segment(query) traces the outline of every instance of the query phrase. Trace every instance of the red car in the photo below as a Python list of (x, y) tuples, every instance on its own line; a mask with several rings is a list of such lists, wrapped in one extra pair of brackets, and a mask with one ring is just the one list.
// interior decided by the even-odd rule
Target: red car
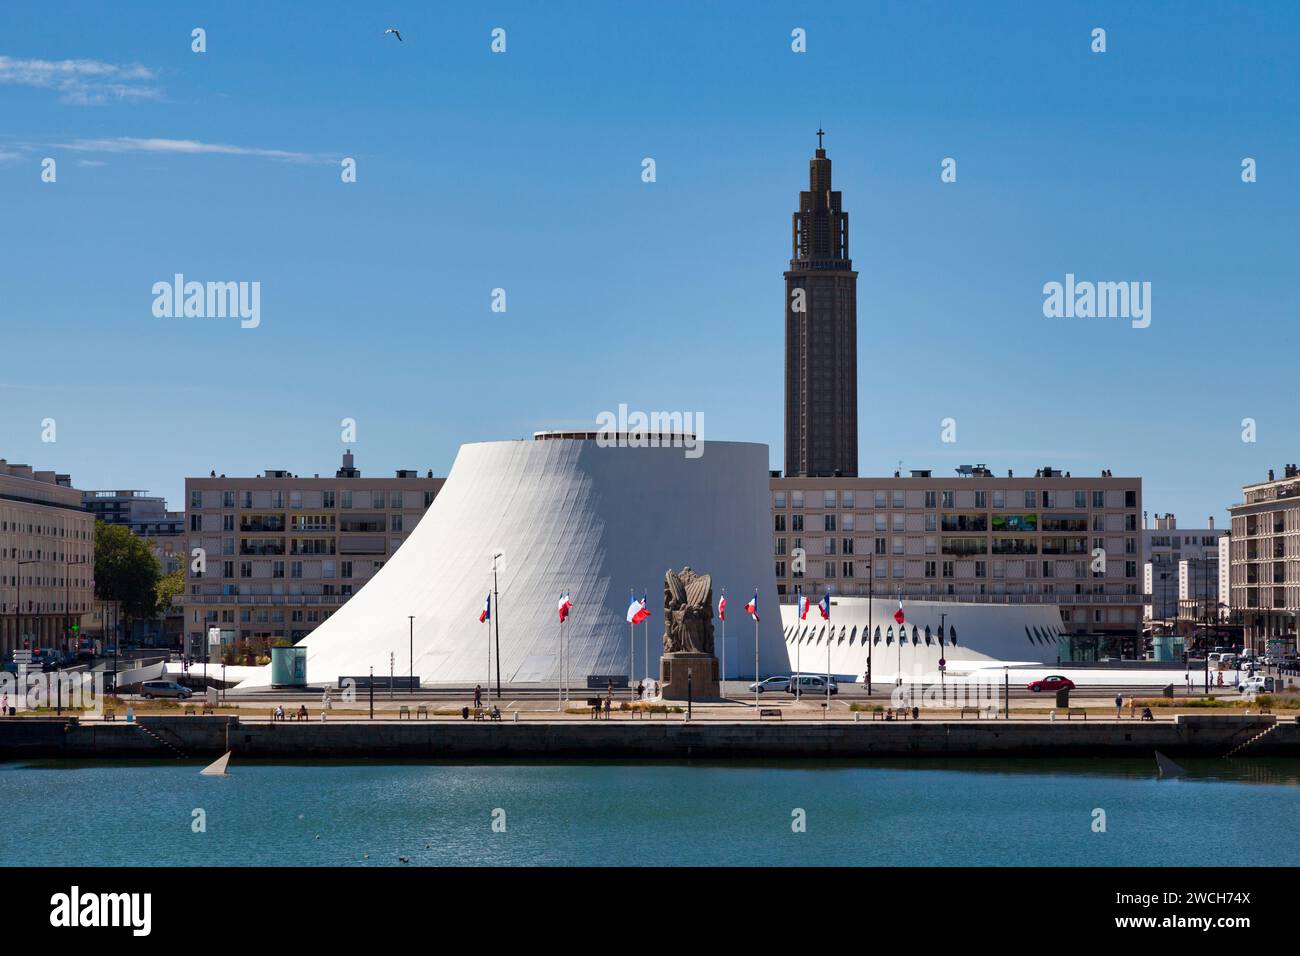
[(1074, 689), (1075, 685), (1073, 681), (1065, 677), (1058, 675), (1052, 675), (1033, 682), (1027, 685), (1028, 689), (1035, 692), (1040, 692), (1045, 690), (1052, 691), (1065, 689), (1070, 690)]

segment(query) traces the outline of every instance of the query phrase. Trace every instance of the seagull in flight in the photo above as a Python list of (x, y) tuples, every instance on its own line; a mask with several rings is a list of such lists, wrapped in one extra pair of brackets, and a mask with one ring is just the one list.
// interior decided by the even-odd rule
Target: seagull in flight
[(398, 41), (402, 41), (402, 38), (398, 29), (394, 28), (389, 28), (384, 31), (385, 35), (391, 34), (395, 36)]

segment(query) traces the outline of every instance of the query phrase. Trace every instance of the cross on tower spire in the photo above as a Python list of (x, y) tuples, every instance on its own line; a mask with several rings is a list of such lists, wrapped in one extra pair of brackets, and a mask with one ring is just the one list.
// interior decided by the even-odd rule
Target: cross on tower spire
[(817, 132), (818, 140), (818, 149), (824, 148), (823, 147), (822, 139), (824, 135), (824, 131), (820, 126)]

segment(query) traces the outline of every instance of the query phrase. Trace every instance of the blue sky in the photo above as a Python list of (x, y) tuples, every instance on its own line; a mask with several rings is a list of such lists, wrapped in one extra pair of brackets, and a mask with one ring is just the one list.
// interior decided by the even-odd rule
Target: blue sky
[[(955, 3), (351, 4), (10, 3), (0, 8), (0, 456), (71, 473), (79, 487), (144, 487), (180, 503), (185, 475), (287, 470), (329, 474), (340, 457), (340, 419), (358, 420), (357, 463), (369, 475), (407, 467), (446, 472), (460, 443), (594, 423), (599, 412), (618, 408), (703, 412), (705, 438), (768, 442), (774, 467), (782, 462), (782, 296), (792, 214), (820, 124), (844, 200), (859, 281), (860, 457), (863, 474), (983, 462), (1000, 472), (1050, 465), (1080, 474), (1142, 474), (1148, 511), (1175, 511), (1185, 527), (1239, 499), (1241, 484), (1300, 457), (1294, 381), (1298, 321), (1295, 264), (1300, 214), (1296, 5)], [(191, 279), (260, 281), (262, 324), (153, 317), (151, 286), (179, 271)], [(1044, 317), (1042, 286), (1070, 272), (1085, 280), (1152, 282), (1152, 323)], [(340, 183), (341, 158), (357, 159), (358, 182)], [(940, 183), (942, 158), (958, 160), (958, 182)], [(1257, 159), (1258, 183), (1241, 182), (1242, 157)], [(41, 158), (57, 160), (57, 183), (41, 183)], [(1107, 52), (1090, 52), (1091, 29), (1107, 29)], [(190, 51), (192, 28), (207, 29), (207, 53)], [(506, 29), (507, 53), (489, 51), (492, 28)], [(957, 419), (957, 443), (940, 442), (944, 417)], [(793, 28), (807, 30), (807, 53), (790, 51)], [(507, 313), (489, 310), (494, 287), (506, 289)], [(1258, 441), (1240, 441), (1244, 417), (1258, 421)], [(657, 182), (641, 182), (642, 158), (655, 158)], [(42, 419), (57, 422), (57, 442), (41, 442)]]

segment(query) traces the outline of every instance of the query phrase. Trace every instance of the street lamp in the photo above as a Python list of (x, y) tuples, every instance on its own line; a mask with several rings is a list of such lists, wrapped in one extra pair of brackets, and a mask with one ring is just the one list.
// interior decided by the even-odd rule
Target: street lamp
[(939, 635), (939, 640), (941, 651), (941, 655), (939, 663), (939, 669), (941, 680), (941, 696), (944, 704), (946, 705), (946, 691), (945, 676), (946, 664), (944, 651), (946, 612), (941, 612), (941, 625)]
[(414, 694), (415, 690), (415, 685), (413, 677), (413, 627), (414, 615), (408, 615), (410, 631), (410, 658), (409, 685), (408, 689), (410, 693)]
[(868, 584), (868, 629), (867, 633), (868, 655), (866, 678), (866, 686), (868, 698), (872, 695), (872, 665), (873, 631), (872, 621), (873, 605), (874, 576), (872, 564), (874, 558), (869, 554), (867, 560)]

